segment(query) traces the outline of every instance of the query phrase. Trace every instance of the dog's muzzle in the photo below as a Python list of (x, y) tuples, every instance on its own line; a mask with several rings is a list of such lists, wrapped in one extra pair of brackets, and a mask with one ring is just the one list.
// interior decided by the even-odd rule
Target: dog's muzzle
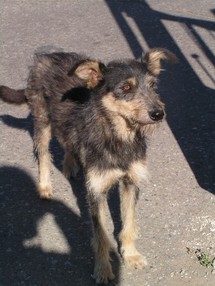
[(158, 121), (162, 120), (165, 114), (163, 110), (155, 110), (151, 112), (149, 112), (149, 116), (151, 120), (152, 119), (154, 121)]

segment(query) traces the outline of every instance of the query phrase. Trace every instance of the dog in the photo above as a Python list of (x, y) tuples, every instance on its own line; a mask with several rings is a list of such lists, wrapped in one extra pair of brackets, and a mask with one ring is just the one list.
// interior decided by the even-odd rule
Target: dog
[(104, 209), (108, 192), (114, 184), (119, 184), (122, 227), (119, 237), (121, 247), (120, 252), (125, 263), (130, 267), (142, 269), (145, 261), (134, 245), (137, 234), (135, 223), (135, 207), (142, 182), (147, 179), (146, 153), (147, 147), (147, 138), (165, 117), (165, 108), (156, 91), (156, 83), (161, 70), (161, 60), (176, 61), (176, 57), (170, 51), (158, 48), (149, 50), (139, 61), (131, 59), (119, 60), (113, 60), (105, 66), (101, 63), (76, 54), (63, 54), (37, 55), (28, 80), (27, 89), (16, 91), (3, 86), (0, 87), (0, 97), (7, 102), (20, 104), (27, 102), (33, 115), (34, 121), (34, 144), (38, 154), (40, 179), (38, 187), (40, 197), (49, 198), (52, 194), (52, 188), (50, 178), (50, 171), (51, 157), (48, 148), (52, 134), (56, 136), (65, 151), (64, 164), (64, 174), (68, 178), (77, 174), (80, 165), (82, 166), (86, 181), (86, 186), (93, 231), (92, 243), (95, 255), (95, 263), (93, 276), (98, 284), (105, 284), (114, 279), (109, 255), (111, 246), (104, 224)]

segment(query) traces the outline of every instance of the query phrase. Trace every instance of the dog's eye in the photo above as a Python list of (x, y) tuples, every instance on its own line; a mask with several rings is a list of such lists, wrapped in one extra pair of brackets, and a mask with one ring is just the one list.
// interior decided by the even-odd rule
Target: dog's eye
[(122, 90), (127, 93), (127, 92), (131, 91), (132, 87), (131, 85), (127, 83), (128, 84), (123, 85)]

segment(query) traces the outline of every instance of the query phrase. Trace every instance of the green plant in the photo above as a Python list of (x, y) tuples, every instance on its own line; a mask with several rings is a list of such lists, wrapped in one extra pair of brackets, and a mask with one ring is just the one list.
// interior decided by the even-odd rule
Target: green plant
[(209, 255), (205, 253), (200, 249), (196, 249), (195, 253), (201, 265), (207, 267), (214, 267), (214, 262), (215, 258), (213, 258)]

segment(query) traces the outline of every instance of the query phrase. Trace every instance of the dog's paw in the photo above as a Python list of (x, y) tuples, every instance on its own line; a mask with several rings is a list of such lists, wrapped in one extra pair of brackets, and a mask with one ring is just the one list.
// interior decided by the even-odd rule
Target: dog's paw
[(50, 199), (52, 196), (53, 195), (52, 188), (51, 186), (47, 185), (43, 186), (45, 185), (39, 185), (38, 188), (38, 192), (41, 199)]
[(142, 255), (138, 253), (138, 254), (126, 256), (123, 257), (125, 263), (128, 268), (142, 269), (147, 265), (147, 261), (146, 260)]
[(109, 282), (109, 281), (114, 279), (115, 277), (112, 271), (112, 268), (110, 263), (109, 262), (105, 264), (101, 263), (96, 265), (94, 270), (94, 274), (92, 276), (94, 280), (95, 278), (96, 284), (103, 284), (107, 285)]

